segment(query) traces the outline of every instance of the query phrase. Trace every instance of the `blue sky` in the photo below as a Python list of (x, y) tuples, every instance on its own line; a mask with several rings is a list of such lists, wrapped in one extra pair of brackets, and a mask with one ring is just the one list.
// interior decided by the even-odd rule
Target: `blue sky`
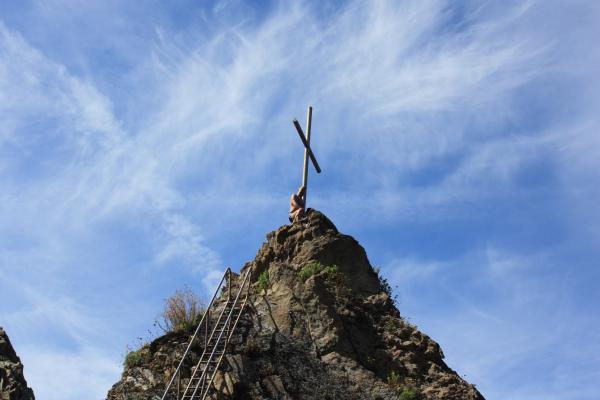
[(307, 104), (314, 105), (313, 144), (324, 174), (310, 176), (309, 203), (330, 216), (342, 231), (356, 237), (395, 287), (401, 313), (442, 345), (449, 365), (476, 385), (488, 399), (596, 399), (600, 377), (599, 296), (600, 223), (598, 171), (600, 167), (600, 50), (600, 3), (593, 1), (341, 1), (323, 2), (66, 1), (50, 0), (13, 2), (0, 0), (0, 320), (24, 361), (26, 377), (40, 399), (101, 399), (119, 377), (125, 348), (146, 337), (166, 297), (185, 284), (204, 294), (227, 265), (237, 269), (253, 258), (266, 233), (287, 222), (288, 195), (299, 186), (303, 151), (290, 120), (304, 120)]

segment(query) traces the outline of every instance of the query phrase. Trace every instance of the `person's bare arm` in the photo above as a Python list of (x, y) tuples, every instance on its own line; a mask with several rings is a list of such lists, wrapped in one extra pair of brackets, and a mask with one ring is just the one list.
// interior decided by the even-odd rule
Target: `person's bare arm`
[(305, 186), (301, 186), (298, 191), (297, 196), (301, 204), (301, 207), (305, 207), (305, 198), (306, 188)]

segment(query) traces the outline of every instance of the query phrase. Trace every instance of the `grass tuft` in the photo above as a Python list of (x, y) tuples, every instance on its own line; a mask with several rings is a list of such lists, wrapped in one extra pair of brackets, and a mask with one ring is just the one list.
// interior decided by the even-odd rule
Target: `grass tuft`
[(261, 292), (266, 293), (266, 292), (270, 285), (270, 280), (268, 270), (265, 270), (259, 275), (258, 280), (258, 286), (259, 292)]
[(190, 330), (199, 322), (206, 309), (205, 302), (194, 292), (186, 287), (183, 289), (177, 290), (173, 295), (166, 299), (164, 309), (159, 318), (154, 324), (166, 333), (171, 332), (178, 332)]
[(320, 272), (323, 268), (322, 264), (318, 261), (314, 261), (307, 264), (302, 267), (298, 274), (299, 274), (300, 279), (304, 282), (310, 277), (315, 275)]
[(142, 365), (144, 361), (143, 348), (133, 351), (129, 351), (125, 357), (124, 362), (124, 366), (129, 369), (135, 367), (141, 366)]

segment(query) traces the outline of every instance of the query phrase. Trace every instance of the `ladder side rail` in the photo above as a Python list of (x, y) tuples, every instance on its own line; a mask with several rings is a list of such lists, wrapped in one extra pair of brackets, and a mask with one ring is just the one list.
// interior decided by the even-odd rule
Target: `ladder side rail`
[[(208, 346), (205, 346), (198, 362), (193, 371), (189, 381), (183, 393), (183, 397), (185, 397), (190, 389), (197, 372), (200, 365), (204, 362), (208, 365), (211, 360), (204, 361), (205, 356), (207, 353)], [(208, 344), (213, 338), (217, 332), (218, 327), (223, 318), (223, 316), (228, 307), (229, 302), (224, 305), (224, 306), (219, 315), (212, 329), (210, 336), (207, 341)], [(220, 340), (220, 334), (215, 343), (212, 346), (215, 350), (219, 344)], [(227, 318), (224, 326), (226, 326), (230, 318)], [(204, 373), (200, 377), (199, 383), (203, 379)], [(235, 306), (235, 303), (228, 314), (229, 315)], [(229, 269), (229, 277), (231, 280), (231, 272)], [(239, 296), (239, 292), (238, 291), (238, 297), (236, 297), (236, 301)], [(218, 332), (222, 332), (223, 326), (222, 329)], [(245, 277), (249, 275), (246, 273)], [(244, 284), (246, 280), (244, 277)]]
[[(241, 316), (246, 306), (246, 302), (248, 301), (248, 291), (246, 291), (246, 296), (242, 302), (239, 313), (238, 313), (237, 317), (234, 322), (228, 337), (226, 338), (225, 347), (226, 348), (234, 333)], [(207, 395), (214, 380), (217, 371), (221, 365), (222, 360), (223, 362), (223, 357), (225, 357), (225, 350), (219, 358), (215, 367), (215, 373), (213, 373), (203, 393), (201, 392), (202, 395), (201, 400), (205, 400)]]
[(235, 329), (241, 317), (247, 302), (248, 302), (248, 296), (250, 293), (250, 286), (249, 284), (250, 280), (247, 280), (249, 281), (243, 283), (240, 287), (240, 292), (244, 289), (244, 285), (248, 284), (246, 289), (246, 296), (244, 296), (244, 301), (243, 299), (242, 304), (238, 313), (237, 317), (231, 326), (231, 330), (227, 332), (228, 336), (227, 335), (225, 346), (227, 346), (232, 337), (235, 332)]
[(227, 344), (229, 344), (229, 342), (233, 336), (235, 332), (235, 330), (240, 319), (247, 302), (247, 298), (245, 298), (242, 302), (242, 304), (240, 308), (237, 316), (235, 320), (232, 325), (231, 332), (230, 330), (229, 335), (227, 338)]
[(179, 373), (185, 359), (203, 323), (219, 292), (227, 275), (230, 270), (229, 266), (223, 276), (210, 302), (205, 311), (203, 316), (196, 329), (181, 359), (176, 370), (173, 374), (160, 400), (165, 400), (169, 390), (174, 381), (176, 377)]
[[(225, 328), (227, 324), (230, 321), (236, 306), (238, 303), (240, 295), (245, 285), (249, 278), (250, 274), (250, 270), (248, 269), (245, 274), (243, 280), (241, 284), (230, 311), (217, 339), (214, 345), (213, 344), (213, 349), (207, 361), (205, 367), (197, 385), (191, 396), (191, 400), (194, 398), (199, 387), (203, 380), (206, 379), (206, 375), (208, 367), (214, 358), (215, 357), (215, 353), (221, 341), (226, 330)], [(224, 350), (221, 356), (225, 354)], [(208, 388), (203, 390), (208, 390), (209, 386), (206, 387)], [(213, 376), (214, 379), (214, 373)]]

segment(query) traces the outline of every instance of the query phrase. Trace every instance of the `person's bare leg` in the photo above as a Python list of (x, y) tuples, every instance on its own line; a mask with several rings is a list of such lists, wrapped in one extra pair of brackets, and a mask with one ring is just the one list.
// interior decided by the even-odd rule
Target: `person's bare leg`
[(290, 206), (289, 215), (292, 222), (294, 223), (298, 222), (303, 219), (306, 215), (304, 207), (304, 203), (303, 194), (305, 190), (302, 186), (296, 194), (292, 194), (290, 198)]

